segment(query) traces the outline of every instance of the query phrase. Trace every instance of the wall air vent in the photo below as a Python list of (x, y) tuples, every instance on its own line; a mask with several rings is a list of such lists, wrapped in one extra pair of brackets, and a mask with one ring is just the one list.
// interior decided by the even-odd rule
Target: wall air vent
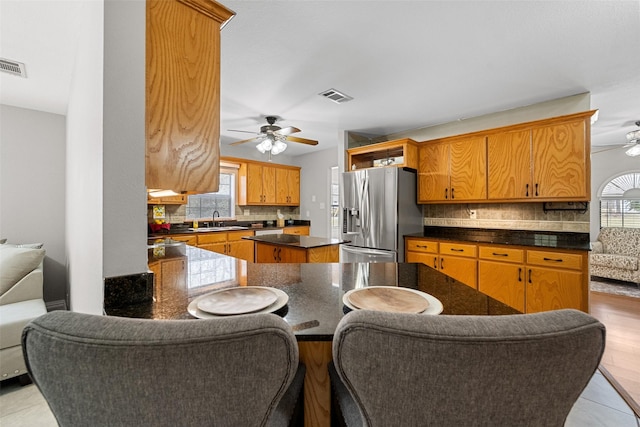
[(353, 100), (353, 98), (349, 96), (334, 89), (329, 89), (319, 94), (332, 101), (339, 104), (352, 100)]
[(24, 63), (22, 63), (2, 58), (0, 58), (0, 71), (4, 72), (25, 78), (26, 78), (26, 68)]

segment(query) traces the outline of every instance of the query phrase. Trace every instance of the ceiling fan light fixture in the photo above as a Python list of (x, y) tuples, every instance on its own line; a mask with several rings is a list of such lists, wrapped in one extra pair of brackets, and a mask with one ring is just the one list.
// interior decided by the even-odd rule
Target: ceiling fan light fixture
[(633, 143), (640, 141), (640, 129), (632, 131), (631, 131), (627, 133), (626, 137), (628, 141), (628, 142)]
[(256, 147), (259, 151), (263, 154), (268, 151), (271, 151), (273, 146), (271, 138), (267, 137), (259, 143)]
[(284, 143), (284, 142), (279, 139), (273, 144), (271, 151), (272, 154), (275, 155), (279, 154), (285, 151), (288, 145)]

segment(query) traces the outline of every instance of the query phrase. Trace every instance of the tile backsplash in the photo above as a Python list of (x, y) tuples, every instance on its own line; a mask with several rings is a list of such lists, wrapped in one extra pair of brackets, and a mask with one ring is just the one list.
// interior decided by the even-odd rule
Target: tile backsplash
[[(544, 212), (542, 203), (481, 204), (447, 204), (437, 205), (431, 204), (423, 206), (424, 226), (441, 226), (498, 229), (550, 231), (579, 232), (589, 232), (590, 215), (588, 210), (584, 213), (577, 211), (552, 211)], [(476, 219), (470, 219), (470, 213), (474, 209), (476, 213)]]
[[(289, 219), (300, 220), (300, 211), (299, 207), (276, 206), (236, 206), (235, 210), (237, 221), (255, 221), (276, 220), (278, 209), (284, 215), (285, 219)], [(165, 221), (169, 223), (182, 223), (186, 221), (186, 205), (170, 205), (165, 205)], [(152, 205), (148, 205), (148, 221), (153, 222), (153, 209)], [(249, 210), (249, 215), (244, 215), (245, 210)]]

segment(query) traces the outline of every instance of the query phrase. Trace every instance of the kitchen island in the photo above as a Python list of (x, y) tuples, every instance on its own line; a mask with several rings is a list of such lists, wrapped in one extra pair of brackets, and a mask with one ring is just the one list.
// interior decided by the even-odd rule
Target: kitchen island
[[(299, 343), (300, 358), (307, 368), (305, 380), (305, 426), (328, 426), (330, 422), (330, 387), (327, 364), (330, 360), (333, 335), (338, 322), (350, 309), (343, 304), (343, 297), (349, 290), (370, 286), (399, 286), (423, 291), (436, 297), (443, 305), (442, 314), (459, 315), (497, 315), (514, 314), (518, 311), (428, 266), (417, 263), (351, 263), (347, 264), (331, 263), (252, 263), (187, 245), (166, 247), (164, 252), (155, 248), (149, 248), (149, 260), (170, 266), (162, 271), (161, 280), (156, 281), (153, 297), (141, 302), (105, 308), (106, 315), (153, 319), (193, 319), (187, 307), (195, 298), (220, 289), (237, 286), (262, 286), (280, 289), (288, 295), (288, 304), (274, 312), (291, 325)], [(123, 299), (123, 289), (105, 289), (105, 299), (115, 300), (110, 293), (119, 292), (118, 299)]]
[(255, 262), (260, 263), (334, 263), (339, 262), (339, 245), (348, 242), (344, 240), (307, 236), (303, 236), (284, 234), (271, 234), (273, 235), (251, 236), (242, 237), (243, 239), (255, 241)]

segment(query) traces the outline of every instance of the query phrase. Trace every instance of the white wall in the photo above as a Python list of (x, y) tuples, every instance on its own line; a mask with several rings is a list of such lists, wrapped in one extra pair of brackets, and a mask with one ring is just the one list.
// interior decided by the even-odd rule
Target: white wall
[(103, 140), (103, 19), (104, 13), (102, 0), (83, 3), (84, 24), (78, 48), (67, 116), (67, 159), (66, 214), (68, 272), (70, 285), (70, 310), (96, 314), (102, 314), (103, 290)]
[(310, 236), (331, 238), (331, 233), (329, 220), (330, 210), (330, 195), (331, 167), (338, 166), (338, 149), (337, 147), (295, 157), (296, 164), (301, 167), (300, 199), (300, 218), (303, 220), (311, 220)]
[(67, 300), (67, 283), (65, 244), (65, 116), (2, 105), (0, 109), (0, 237), (8, 239), (9, 243), (29, 243), (42, 242), (46, 251), (44, 266), (44, 297), (46, 302)]
[(103, 237), (104, 277), (111, 277), (147, 272), (147, 214), (145, 180), (145, 45), (146, 31), (145, 27), (146, 5), (144, 1), (133, 1), (106, 0), (104, 4), (104, 118), (103, 147)]
[(623, 174), (631, 172), (640, 172), (640, 156), (635, 157), (631, 157), (624, 154), (625, 150), (621, 148), (598, 153), (598, 151), (606, 149), (604, 147), (592, 147), (591, 164), (591, 186), (592, 190), (590, 208), (590, 232), (591, 240), (595, 241), (598, 235), (600, 226), (600, 211), (599, 197), (603, 188), (611, 179)]

